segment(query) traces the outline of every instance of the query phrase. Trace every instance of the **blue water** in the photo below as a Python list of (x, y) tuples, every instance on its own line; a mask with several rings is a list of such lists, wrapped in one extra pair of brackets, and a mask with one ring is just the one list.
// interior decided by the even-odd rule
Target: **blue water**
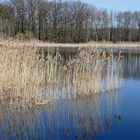
[(118, 140), (140, 140), (140, 80), (136, 79), (138, 80), (129, 79), (125, 79), (124, 84), (124, 85), (121, 97), (120, 107), (122, 119), (119, 123), (114, 122), (113, 126), (112, 124), (112, 129), (109, 131), (105, 131), (97, 135), (96, 139), (99, 140)]
[(140, 70), (140, 55), (125, 55), (124, 58), (123, 69), (124, 75), (122, 84), (122, 88), (112, 93), (107, 92), (103, 93), (99, 96), (97, 95), (93, 97), (87, 97), (69, 101), (70, 100), (65, 100), (57, 101), (41, 108), (35, 109), (23, 110), (19, 111), (11, 110), (11, 112), (0, 114), (0, 140), (36, 140), (94, 140), (92, 139), (99, 140), (140, 140)]

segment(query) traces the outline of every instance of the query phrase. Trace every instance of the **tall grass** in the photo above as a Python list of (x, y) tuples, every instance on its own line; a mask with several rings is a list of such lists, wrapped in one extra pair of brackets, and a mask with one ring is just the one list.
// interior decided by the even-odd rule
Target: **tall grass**
[[(46, 74), (48, 76), (47, 78), (48, 86), (53, 93), (59, 93), (61, 92), (56, 91), (61, 89), (62, 91), (61, 86), (64, 90), (64, 94), (59, 95), (57, 94), (53, 94), (53, 98), (63, 97), (64, 98), (75, 98), (79, 96), (87, 96), (97, 94), (103, 91), (110, 90), (118, 89), (120, 87), (121, 81), (121, 74), (122, 76), (121, 67), (121, 61), (122, 57), (120, 52), (118, 56), (114, 56), (112, 51), (108, 52), (98, 49), (94, 46), (90, 46), (92, 47), (89, 47), (78, 49), (76, 57), (71, 58), (71, 57), (65, 62), (57, 50), (55, 57), (53, 58), (50, 54), (52, 53), (48, 53), (48, 61), (46, 62), (47, 66), (47, 70), (48, 70)], [(53, 87), (55, 87), (55, 92), (51, 90), (53, 85)], [(53, 80), (53, 84), (49, 84), (52, 82)], [(50, 92), (49, 90), (48, 93)]]
[(32, 47), (22, 46), (24, 47), (18, 47), (18, 44), (12, 44), (8, 43), (0, 47), (0, 97), (1, 101), (9, 100), (8, 101), (8, 102), (13, 103), (17, 102), (17, 104), (24, 104), (36, 101), (38, 98), (39, 94), (41, 91), (41, 87), (44, 85), (45, 81), (45, 69), (43, 63), (45, 62), (41, 59), (39, 59), (39, 57), (36, 53), (36, 49)]
[[(99, 93), (104, 90), (112, 90), (118, 88), (118, 84), (120, 73), (120, 56), (114, 60), (112, 51), (108, 54), (102, 50), (91, 47), (83, 49), (78, 49), (76, 57), (72, 58), (71, 57), (67, 60), (64, 59), (58, 50), (56, 51), (48, 50), (46, 55), (45, 51), (41, 51), (33, 45), (19, 45), (19, 43), (14, 41), (9, 41), (5, 42), (2, 40), (0, 51), (0, 100), (2, 104), (6, 101), (10, 104), (15, 105), (19, 107), (24, 106), (29, 106), (46, 104), (51, 100), (61, 97), (66, 98), (76, 98), (79, 96), (84, 96), (91, 95)], [(57, 92), (61, 90), (65, 92)], [(115, 61), (115, 68), (113, 65)]]

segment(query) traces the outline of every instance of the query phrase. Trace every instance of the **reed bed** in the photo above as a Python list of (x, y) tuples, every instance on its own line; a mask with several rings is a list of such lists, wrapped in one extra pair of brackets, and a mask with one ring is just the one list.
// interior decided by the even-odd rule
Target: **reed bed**
[(72, 58), (65, 60), (58, 50), (53, 51), (53, 49), (47, 51), (47, 55), (44, 51), (39, 50), (34, 44), (30, 45), (19, 45), (18, 41), (3, 41), (2, 39), (0, 47), (0, 102), (2, 105), (6, 101), (8, 102), (9, 106), (13, 105), (17, 107), (29, 107), (47, 104), (49, 102), (54, 99), (65, 98), (76, 98), (80, 96), (87, 96), (99, 93), (106, 90), (113, 90), (119, 87), (119, 82), (121, 63), (121, 55), (117, 56), (114, 60), (113, 52), (107, 53), (99, 49), (94, 46), (87, 47), (82, 49), (78, 49), (76, 56)]
[(14, 104), (19, 105), (23, 105), (28, 103), (31, 104), (38, 99), (39, 94), (41, 91), (41, 89), (45, 82), (45, 74), (45, 70), (43, 64), (44, 63), (42, 59), (39, 59), (39, 57), (36, 53), (36, 50), (33, 48), (25, 46), (19, 48), (17, 43), (13, 44), (8, 43), (0, 47), (0, 101), (3, 102), (7, 101), (10, 105), (14, 103)]
[[(54, 99), (55, 98), (76, 98), (80, 96), (87, 96), (97, 94), (101, 92), (114, 90), (120, 88), (121, 84), (122, 71), (121, 68), (122, 61), (120, 60), (122, 59), (121, 52), (116, 56), (113, 55), (113, 51), (108, 52), (98, 49), (94, 46), (90, 46), (90, 47), (83, 48), (79, 48), (77, 52), (76, 57), (71, 58), (71, 56), (65, 61), (57, 50), (56, 53), (55, 57), (54, 57), (50, 55), (54, 53), (48, 53), (47, 57), (48, 59), (46, 65), (47, 63), (47, 70), (48, 70), (46, 74), (47, 76), (47, 83), (48, 87), (47, 96), (50, 92)], [(60, 94), (59, 90), (63, 90), (61, 89), (65, 90)], [(57, 94), (55, 93), (59, 93), (59, 95)], [(53, 82), (53, 84), (50, 83)], [(51, 87), (56, 87), (54, 88)]]

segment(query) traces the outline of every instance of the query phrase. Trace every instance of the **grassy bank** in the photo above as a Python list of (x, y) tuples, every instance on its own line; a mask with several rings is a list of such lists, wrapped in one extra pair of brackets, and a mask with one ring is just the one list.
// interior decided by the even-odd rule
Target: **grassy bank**
[(34, 43), (37, 48), (49, 48), (47, 47), (52, 48), (52, 47), (55, 48), (77, 48), (81, 47), (82, 48), (84, 47), (95, 46), (100, 49), (105, 48), (114, 49), (112, 48), (125, 49), (140, 49), (140, 42), (132, 42), (127, 41), (123, 42), (124, 41), (120, 42), (115, 42), (115, 43), (111, 41), (110, 42), (104, 41), (96, 42), (98, 41), (93, 41), (85, 43), (77, 43), (79, 44), (73, 43), (56, 43), (44, 41), (37, 40), (33, 39), (29, 40), (16, 40), (12, 38), (8, 38), (6, 37), (1, 39), (0, 40), (0, 45), (6, 44), (4, 43), (6, 42), (10, 42), (8, 41), (15, 43), (17, 41), (19, 46), (23, 46), (27, 45), (28, 46), (32, 46)]
[(115, 58), (113, 55), (113, 52), (107, 53), (106, 52), (96, 48), (95, 46), (89, 46), (86, 48), (82, 48), (78, 49), (76, 57), (69, 56), (69, 59), (65, 60), (60, 53), (59, 50), (48, 50), (48, 53), (46, 54), (38, 49), (35, 44), (25, 44), (20, 45), (20, 42), (11, 41), (7, 41), (1, 40), (0, 55), (0, 98), (1, 104), (8, 103), (10, 107), (12, 105), (18, 107), (27, 107), (38, 106), (46, 104), (52, 100), (62, 98), (70, 98), (68, 99), (76, 98), (80, 96), (87, 96), (97, 94), (103, 91), (108, 90), (113, 90), (119, 87), (119, 83), (121, 60), (121, 55)]

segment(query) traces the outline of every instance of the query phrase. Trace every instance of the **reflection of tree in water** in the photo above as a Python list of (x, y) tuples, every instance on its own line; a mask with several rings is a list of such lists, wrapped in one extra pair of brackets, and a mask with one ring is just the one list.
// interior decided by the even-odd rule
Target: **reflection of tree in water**
[(124, 67), (124, 77), (127, 78), (134, 78), (139, 79), (140, 77), (140, 53), (139, 53), (127, 52), (129, 53), (125, 53), (124, 56), (123, 69)]
[(31, 139), (37, 140), (41, 139), (58, 139), (81, 139), (79, 140), (86, 139), (94, 139), (99, 132), (111, 129), (113, 120), (120, 121), (121, 119), (119, 107), (119, 93), (105, 93), (100, 96), (96, 95), (93, 97), (85, 97), (73, 100), (74, 101), (68, 101), (68, 100), (56, 102), (48, 105), (48, 106), (40, 108), (16, 111), (11, 110), (4, 113), (2, 112), (0, 116), (0, 137), (3, 139)]

